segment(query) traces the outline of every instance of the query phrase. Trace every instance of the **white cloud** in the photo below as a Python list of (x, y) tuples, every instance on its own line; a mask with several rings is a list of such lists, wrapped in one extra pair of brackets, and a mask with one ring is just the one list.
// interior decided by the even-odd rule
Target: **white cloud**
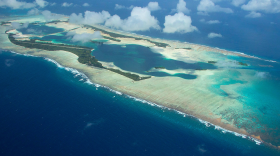
[(125, 6), (117, 4), (115, 4), (115, 10), (123, 9), (127, 8)]
[(29, 10), (27, 14), (30, 15), (35, 15), (40, 13), (40, 11), (36, 8)]
[(46, 10), (45, 9), (42, 13), (42, 14), (44, 17), (46, 21), (58, 20), (59, 19), (63, 16), (62, 15), (51, 13), (50, 11)]
[(31, 3), (23, 2), (15, 0), (0, 0), (0, 7), (8, 7), (12, 9), (27, 9), (36, 7), (36, 4), (35, 3)]
[(84, 3), (83, 6), (86, 7), (91, 6), (87, 3)]
[(127, 8), (127, 9), (131, 10), (135, 7), (132, 5), (131, 6)]
[(78, 15), (74, 13), (72, 13), (69, 17), (69, 23), (83, 24), (84, 23), (84, 19), (82, 13), (79, 13)]
[(256, 18), (261, 17), (261, 13), (260, 13), (253, 11), (251, 12), (247, 15), (244, 17), (251, 18)]
[(85, 14), (84, 20), (84, 24), (101, 24), (105, 22), (108, 18), (110, 18), (111, 15), (108, 13), (110, 12), (104, 11), (98, 13), (96, 12), (86, 11)]
[(206, 23), (211, 24), (215, 24), (222, 23), (218, 20), (209, 20), (211, 21), (207, 21)]
[(265, 72), (256, 72), (255, 76), (259, 78), (264, 79), (268, 77), (269, 75), (269, 73)]
[(27, 28), (29, 26), (29, 22), (28, 22), (21, 24), (18, 22), (13, 22), (12, 21), (11, 26), (13, 29), (18, 29)]
[(233, 60), (235, 61), (230, 61), (220, 60), (222, 61), (217, 61), (217, 63), (215, 63), (215, 67), (216, 66), (219, 68), (238, 68), (240, 66), (238, 61)]
[(251, 0), (246, 4), (242, 5), (242, 7), (240, 7), (244, 10), (251, 11), (262, 11), (268, 13), (279, 13), (280, 11), (280, 1), (278, 0)]
[(205, 22), (205, 19), (200, 19), (200, 22)]
[(122, 20), (121, 19), (118, 15), (114, 15), (108, 19), (105, 24), (105, 26), (106, 26), (118, 29), (122, 29), (123, 25), (124, 25), (124, 21)]
[(232, 9), (228, 8), (224, 8), (219, 6), (220, 5), (215, 5), (215, 3), (210, 0), (201, 0), (197, 8), (197, 9), (200, 13), (198, 14), (203, 14), (207, 15), (207, 13), (214, 12), (220, 12), (229, 13), (233, 13)]
[(208, 34), (208, 38), (213, 38), (220, 37), (221, 39), (222, 35), (220, 34), (219, 34), (211, 32), (211, 33)]
[(74, 13), (70, 15), (69, 20), (70, 23), (83, 24), (103, 24), (107, 19), (111, 17), (111, 16), (108, 11), (96, 12), (86, 11), (84, 17), (83, 16), (81, 13), (77, 15)]
[(161, 9), (159, 5), (158, 6), (158, 2), (149, 2), (147, 8), (151, 11), (156, 11)]
[(34, 29), (27, 29), (27, 32), (32, 33), (36, 32), (36, 30)]
[(86, 33), (78, 34), (75, 32), (69, 32), (65, 35), (68, 36), (70, 37), (72, 42), (88, 42), (94, 39), (101, 39), (103, 38), (100, 32), (98, 31), (94, 32), (93, 34), (89, 33)]
[(188, 14), (190, 13), (190, 11), (186, 6), (186, 2), (183, 0), (179, 0), (179, 1), (177, 5), (176, 11), (178, 12), (182, 12)]
[(210, 15), (206, 12), (197, 12), (198, 15), (207, 16), (208, 16)]
[(50, 3), (50, 6), (55, 6), (56, 5), (55, 1), (54, 3)]
[(158, 24), (158, 20), (153, 16), (151, 16), (151, 13), (149, 9), (145, 7), (145, 8), (138, 7), (134, 7), (132, 11), (131, 10), (131, 15), (126, 19), (122, 20), (118, 15), (115, 15), (110, 18), (106, 21), (105, 26), (111, 27), (124, 30), (127, 31), (144, 31), (152, 29), (150, 28), (156, 29), (160, 29), (160, 27)]
[(237, 7), (245, 3), (247, 0), (232, 0), (231, 4)]
[(122, 6), (124, 5), (115, 4), (115, 10), (124, 9), (132, 10), (135, 6), (132, 5), (128, 7)]
[(62, 6), (65, 7), (69, 7), (73, 5), (73, 3), (69, 3), (66, 2), (62, 3)]
[(36, 4), (40, 6), (42, 8), (46, 7), (49, 3), (47, 1), (41, 0), (35, 0)]
[(212, 20), (206, 21), (205, 19), (201, 19), (200, 22), (210, 24), (215, 24), (222, 23), (218, 20)]
[(165, 16), (165, 21), (164, 26), (165, 26), (163, 30), (164, 33), (176, 33), (174, 32), (182, 33), (186, 33), (195, 31), (199, 30), (196, 27), (191, 25), (192, 21), (190, 16), (185, 15), (181, 12), (179, 12), (172, 16), (172, 15)]
[(15, 60), (11, 59), (5, 59), (5, 65), (8, 67), (12, 66), (15, 62)]

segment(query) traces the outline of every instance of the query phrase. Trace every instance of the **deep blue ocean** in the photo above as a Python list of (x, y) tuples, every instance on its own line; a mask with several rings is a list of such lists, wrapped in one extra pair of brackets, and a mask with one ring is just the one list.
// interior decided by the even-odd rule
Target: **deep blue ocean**
[[(253, 141), (218, 130), (213, 126), (207, 126), (195, 118), (183, 115), (171, 110), (157, 107), (131, 98), (125, 95), (120, 95), (104, 87), (98, 87), (93, 84), (86, 83), (86, 79), (81, 75), (66, 68), (60, 67), (44, 58), (19, 55), (5, 51), (0, 51), (0, 149), (0, 155), (7, 156), (21, 155), (25, 156), (52, 155), (109, 155), (172, 155), (176, 156), (185, 155), (212, 155), (216, 156), (235, 155), (280, 155), (279, 151), (263, 144), (258, 145)], [(188, 8), (192, 10), (191, 14), (193, 25), (198, 28), (199, 32), (183, 34), (165, 34), (158, 30), (154, 30), (136, 33), (153, 37), (184, 41), (241, 52), (267, 59), (280, 60), (280, 46), (279, 42), (280, 32), (279, 26), (280, 16), (273, 14), (262, 17), (259, 20), (244, 18), (247, 13), (239, 8), (235, 8), (235, 14), (227, 15), (220, 13), (213, 13), (209, 16), (201, 16), (196, 14), (197, 4), (186, 1)], [(85, 1), (69, 0), (75, 4), (81, 5), (87, 2), (92, 6), (87, 8), (79, 6), (72, 8), (62, 8), (60, 4), (65, 1), (55, 1), (58, 5), (44, 8), (53, 12), (68, 15), (74, 12), (81, 13), (87, 10), (98, 12), (104, 10), (109, 11), (111, 15), (118, 14), (122, 19), (127, 18), (131, 10), (114, 10), (115, 4), (123, 5), (127, 7), (131, 5), (145, 7), (149, 1), (143, 0), (126, 1), (122, 0), (99, 1)], [(152, 13), (159, 21), (163, 28), (164, 18), (175, 8), (178, 1), (163, 0), (158, 3), (164, 9)], [(1, 13), (7, 15), (25, 15), (28, 10), (11, 10), (1, 8)], [(201, 19), (210, 20), (219, 20), (223, 23), (216, 25), (208, 25), (200, 22)], [(206, 35), (210, 32), (222, 33), (223, 38), (208, 39)], [(226, 2), (219, 2), (220, 6), (227, 6)], [(149, 69), (151, 67), (141, 67), (141, 71)], [(34, 0), (26, 0), (32, 2)]]
[(280, 155), (279, 151), (262, 144), (258, 146), (254, 141), (240, 137), (230, 133), (225, 133), (220, 130), (216, 130), (214, 126), (207, 127), (197, 119), (192, 117), (182, 115), (174, 111), (149, 105), (150, 104), (135, 100), (125, 95), (120, 95), (103, 87), (97, 87), (93, 84), (86, 83), (86, 79), (75, 72), (70, 72), (63, 67), (59, 67), (55, 64), (40, 57), (33, 57), (20, 55), (8, 52), (1, 51), (0, 60), (0, 123), (1, 127), (0, 132), (0, 155), (6, 156), (11, 155), (24, 155), (28, 156), (49, 155), (164, 155), (217, 155)]

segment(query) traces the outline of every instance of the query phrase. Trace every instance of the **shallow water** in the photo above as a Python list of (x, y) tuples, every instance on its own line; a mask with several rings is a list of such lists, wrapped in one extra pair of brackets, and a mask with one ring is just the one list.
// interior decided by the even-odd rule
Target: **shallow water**
[(253, 141), (217, 130), (212, 126), (208, 127), (193, 117), (184, 116), (174, 111), (152, 106), (130, 98), (125, 95), (119, 95), (105, 88), (92, 85), (85, 83), (86, 79), (73, 70), (62, 68), (54, 64), (39, 57), (29, 57), (6, 52), (1, 52), (0, 57), (0, 97), (0, 120), (1, 127), (0, 132), (1, 139), (0, 146), (2, 155), (202, 155), (279, 155), (279, 151), (270, 148), (262, 144), (258, 145)]
[(45, 35), (55, 33), (63, 32), (64, 30), (65, 29), (50, 27), (43, 25), (39, 25), (29, 24), (28, 28), (24, 28), (17, 30), (23, 33), (24, 34), (30, 34), (41, 35)]
[[(124, 70), (130, 71), (138, 73), (151, 75), (154, 76), (170, 76), (167, 73), (163, 75), (157, 73), (151, 72), (145, 72), (150, 70), (155, 67), (164, 67), (168, 70), (183, 69), (213, 69), (217, 68), (214, 65), (200, 62), (196, 63), (187, 63), (180, 61), (170, 59), (166, 59), (165, 57), (160, 54), (152, 52), (151, 48), (138, 45), (127, 45), (123, 47), (119, 45), (102, 45), (97, 47), (92, 53), (98, 60), (108, 62), (113, 62), (117, 66)], [(185, 76), (185, 78), (190, 79), (195, 78), (195, 75), (180, 74)]]

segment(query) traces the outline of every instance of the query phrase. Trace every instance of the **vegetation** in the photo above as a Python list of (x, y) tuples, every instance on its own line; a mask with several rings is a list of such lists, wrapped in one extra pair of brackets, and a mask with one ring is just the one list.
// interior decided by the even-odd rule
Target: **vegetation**
[(12, 43), (18, 45), (28, 48), (32, 48), (46, 50), (50, 51), (63, 50), (71, 52), (75, 54), (79, 57), (78, 60), (80, 63), (101, 68), (104, 68), (100, 62), (93, 56), (91, 54), (91, 49), (87, 47), (77, 46), (68, 45), (60, 44), (46, 43), (38, 42), (37, 43), (35, 39), (31, 39), (30, 41), (20, 41), (16, 40), (13, 36), (13, 34), (9, 34), (9, 38)]
[(182, 49), (191, 50), (193, 48), (174, 48), (177, 49)]
[(1, 24), (1, 26), (6, 24), (10, 24), (12, 22), (6, 22), (2, 21)]
[(120, 40), (115, 38), (104, 36), (102, 36), (103, 38), (114, 41), (118, 42), (122, 41)]
[[(105, 34), (109, 34), (107, 35), (111, 36), (110, 39), (115, 38), (113, 39), (117, 38), (132, 38), (136, 40), (145, 40), (149, 42), (154, 44), (159, 47), (164, 47), (164, 48), (171, 45), (169, 45), (169, 44), (157, 42), (152, 41), (148, 39), (146, 39), (135, 37), (124, 35), (116, 33), (111, 32), (98, 28), (97, 28), (93, 26), (85, 25), (85, 27), (93, 29), (96, 31), (99, 31)], [(119, 39), (115, 39), (117, 40)]]
[(111, 71), (119, 74), (134, 80), (134, 81), (138, 81), (146, 79), (151, 78), (151, 76), (145, 77), (141, 77), (138, 75), (126, 72), (122, 72), (121, 70), (110, 68), (106, 68)]
[[(238, 61), (238, 65), (247, 66), (249, 65), (247, 63), (239, 62)], [(213, 64), (218, 63), (215, 61), (208, 61), (208, 63)]]
[(56, 20), (52, 20), (54, 21), (46, 22), (46, 24), (55, 23), (56, 24), (60, 22), (64, 22), (65, 21)]
[(197, 69), (194, 70), (209, 70), (207, 69), (202, 69), (197, 68)]
[(165, 69), (167, 68), (160, 66), (158, 66), (153, 68), (157, 69)]
[(247, 63), (239, 62), (238, 63), (238, 64), (244, 66), (248, 66), (248, 64)]
[[(123, 72), (117, 69), (103, 67), (103, 66), (95, 57), (91, 55), (91, 49), (87, 47), (70, 45), (60, 44), (56, 44), (45, 42), (36, 42), (36, 39), (32, 39), (29, 41), (20, 41), (16, 40), (13, 36), (15, 34), (9, 34), (8, 36), (10, 41), (14, 44), (17, 45), (25, 47), (25, 48), (38, 49), (46, 50), (51, 51), (61, 50), (68, 51), (77, 55), (78, 57), (78, 61), (83, 64), (86, 64), (90, 66), (93, 66), (101, 68), (106, 69), (124, 76), (134, 80), (134, 81), (138, 81), (146, 79), (151, 78), (150, 76), (148, 77), (140, 77), (139, 75), (133, 74), (127, 72)], [(39, 40), (42, 41), (44, 40)]]
[(213, 64), (217, 63), (217, 61), (208, 61), (208, 63)]

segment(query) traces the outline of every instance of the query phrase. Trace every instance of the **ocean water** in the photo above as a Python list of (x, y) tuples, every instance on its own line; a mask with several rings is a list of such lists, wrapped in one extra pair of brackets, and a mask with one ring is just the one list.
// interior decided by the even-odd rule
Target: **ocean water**
[[(173, 76), (167, 73), (151, 72), (146, 72), (156, 67), (164, 67), (168, 70), (183, 69), (193, 69), (191, 70), (200, 69), (217, 69), (214, 65), (202, 62), (192, 63), (186, 63), (186, 62), (169, 59), (166, 58), (160, 54), (152, 52), (151, 48), (138, 45), (126, 45), (125, 47), (118, 45), (109, 45), (103, 44), (105, 45), (98, 46), (93, 50), (92, 55), (99, 59), (98, 60), (106, 62), (113, 62), (117, 66), (124, 70), (135, 72), (137, 73), (150, 75), (155, 76)], [(195, 75), (187, 74), (182, 74), (180, 75), (174, 75), (176, 76), (180, 76), (187, 79), (195, 79), (196, 77)]]
[[(1, 51), (0, 58), (0, 106), (0, 120), (1, 124), (0, 137), (1, 155), (280, 155), (279, 151), (262, 144), (258, 146), (255, 141), (220, 130), (216, 127), (192, 117), (182, 115), (174, 111), (150, 105), (112, 91), (108, 88), (98, 87), (88, 83), (85, 77), (81, 76), (74, 70), (59, 67), (43, 58), (23, 56)], [(278, 41), (280, 34), (277, 14), (271, 14), (257, 20), (244, 18), (247, 13), (240, 9), (232, 15), (213, 13), (209, 16), (201, 16), (196, 14), (197, 5), (187, 2), (188, 7), (192, 10), (191, 14), (193, 25), (198, 28), (199, 32), (183, 34), (178, 33), (172, 34), (166, 34), (159, 30), (153, 30), (136, 33), (153, 37), (191, 42), (241, 52), (271, 60), (280, 60), (279, 46)], [(246, 126), (253, 126), (252, 130), (261, 132), (265, 130), (279, 137), (279, 102), (279, 65), (264, 61), (255, 61), (245, 58), (235, 58), (233, 59), (252, 64), (248, 68), (253, 68), (263, 75), (264, 79), (253, 79), (251, 88), (237, 88), (237, 92), (242, 93), (243, 97), (239, 99), (244, 105), (247, 116), (242, 116), (245, 112), (236, 112), (236, 116), (226, 116), (227, 120), (236, 119), (241, 120), (239, 127)], [(147, 5), (149, 1), (143, 0), (139, 1), (111, 0), (109, 1), (88, 2), (92, 6), (88, 8), (78, 6), (74, 8), (64, 8), (59, 5), (65, 1), (55, 1), (58, 6), (44, 8), (58, 14), (59, 13), (69, 15), (74, 12), (79, 13), (89, 10), (98, 12), (104, 10), (109, 11), (111, 15), (118, 14), (122, 19), (127, 18), (131, 10), (114, 10), (115, 3), (127, 6), (133, 5), (143, 7)], [(170, 10), (176, 7), (177, 1), (164, 0), (159, 2), (163, 10), (151, 13), (159, 20), (162, 29), (165, 15), (172, 14)], [(236, 77), (229, 81), (221, 81), (212, 87), (219, 95), (229, 96), (219, 87), (224, 84), (246, 83), (246, 82), (234, 79), (238, 77), (238, 72)], [(60, 32), (60, 30), (39, 27), (30, 25), (37, 33)], [(28, 10), (17, 10), (1, 9), (7, 15), (25, 15)], [(73, 44), (70, 40), (56, 35), (43, 38), (44, 39), (58, 38), (54, 42), (64, 42)], [(202, 18), (206, 20), (220, 20), (222, 24), (210, 25), (200, 22)], [(206, 35), (211, 32), (221, 33), (223, 38), (208, 39)], [(248, 122), (249, 121), (267, 123), (264, 127)], [(137, 69), (142, 72), (151, 67), (135, 67), (132, 71)], [(68, 2), (81, 5), (85, 2), (73, 0)], [(257, 66), (259, 64), (268, 66), (273, 64), (274, 68)], [(151, 73), (160, 76), (166, 76), (166, 73)], [(219, 5), (226, 6), (222, 1)], [(181, 77), (187, 76), (178, 74)]]
[(255, 141), (221, 130), (217, 130), (218, 127), (212, 126), (193, 117), (187, 116), (174, 111), (152, 105), (108, 89), (108, 88), (88, 83), (86, 77), (74, 70), (58, 66), (52, 62), (40, 57), (23, 56), (5, 51), (1, 51), (0, 60), (0, 107), (0, 122), (1, 126), (0, 133), (0, 151), (1, 155), (80, 155), (200, 155), (280, 155), (279, 151), (262, 144), (257, 145)]

